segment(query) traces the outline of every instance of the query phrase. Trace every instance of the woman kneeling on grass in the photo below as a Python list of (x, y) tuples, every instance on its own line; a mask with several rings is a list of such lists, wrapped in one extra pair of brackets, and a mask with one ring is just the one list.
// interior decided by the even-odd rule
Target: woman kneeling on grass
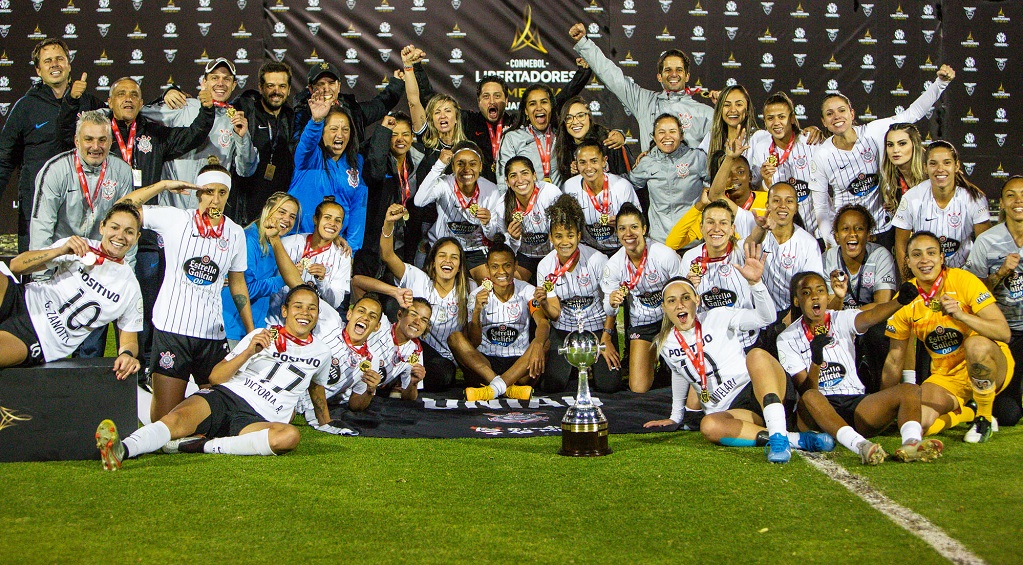
[(672, 371), (672, 411), (669, 419), (647, 422), (644, 427), (673, 426), (682, 422), (687, 396), (697, 396), (701, 411), (706, 413), (698, 425), (706, 440), (722, 445), (738, 447), (766, 446), (767, 460), (773, 463), (786, 463), (791, 458), (791, 447), (813, 451), (832, 451), (835, 441), (827, 434), (810, 432), (794, 433), (787, 432), (787, 418), (794, 415), (796, 400), (795, 388), (779, 363), (764, 350), (755, 348), (746, 353), (739, 334), (773, 322), (774, 306), (766, 287), (761, 281), (763, 265), (758, 248), (753, 253), (746, 255), (744, 264), (735, 266), (750, 284), (755, 309), (721, 307), (699, 313), (700, 295), (691, 281), (680, 277), (670, 280), (664, 289), (662, 328), (655, 341), (655, 347)]
[(894, 421), (898, 422), (903, 444), (893, 455), (898, 461), (932, 461), (942, 454), (943, 443), (935, 439), (922, 440), (920, 388), (916, 384), (901, 383), (868, 396), (857, 372), (855, 338), (880, 323), (917, 297), (915, 285), (904, 283), (896, 300), (890, 300), (869, 310), (828, 310), (829, 299), (826, 281), (816, 272), (800, 272), (792, 280), (792, 305), (803, 315), (778, 336), (778, 350), (781, 363), (801, 392), (802, 421), (812, 428), (817, 427), (836, 437), (841, 444), (860, 456), (863, 464), (876, 465), (884, 461), (886, 454), (882, 447), (864, 438), (878, 435)]
[[(202, 390), (184, 400), (158, 421), (136, 431), (122, 441), (113, 422), (105, 419), (97, 429), (96, 438), (105, 470), (118, 470), (124, 459), (153, 452), (165, 446), (167, 452), (214, 453), (241, 455), (277, 455), (296, 449), (300, 439), (298, 429), (289, 424), (299, 397), (309, 389), (319, 416), (330, 420), (323, 388), (328, 381), (331, 359), (330, 351), (322, 341), (313, 339), (312, 331), (317, 322), (320, 301), (314, 289), (304, 284), (290, 290), (281, 312), (285, 325), (255, 330), (246, 336), (225, 359), (216, 365), (210, 375), (211, 388)], [(194, 433), (204, 437), (190, 438)], [(183, 438), (187, 441), (171, 442)]]

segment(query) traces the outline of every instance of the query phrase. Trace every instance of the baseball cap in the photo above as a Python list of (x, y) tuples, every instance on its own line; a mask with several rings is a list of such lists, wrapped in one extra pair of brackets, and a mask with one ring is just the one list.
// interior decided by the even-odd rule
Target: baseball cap
[(312, 65), (307, 75), (307, 83), (311, 84), (315, 82), (323, 75), (327, 74), (333, 76), (334, 79), (339, 80), (341, 75), (339, 70), (334, 64), (327, 62), (323, 62)]
[(226, 66), (230, 72), (232, 76), (236, 75), (236, 69), (234, 65), (230, 60), (223, 57), (218, 57), (218, 58), (208, 63), (205, 68), (204, 74), (208, 74), (216, 68), (220, 66)]

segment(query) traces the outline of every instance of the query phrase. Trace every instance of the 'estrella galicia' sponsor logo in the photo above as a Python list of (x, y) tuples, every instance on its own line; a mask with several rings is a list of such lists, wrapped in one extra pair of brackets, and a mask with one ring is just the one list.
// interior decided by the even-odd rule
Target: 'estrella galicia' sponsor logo
[(926, 337), (924, 341), (928, 349), (939, 355), (946, 355), (955, 351), (962, 345), (964, 338), (963, 334), (955, 328), (946, 328), (939, 325), (930, 333)]
[(183, 269), (186, 279), (194, 284), (201, 286), (205, 286), (210, 285), (219, 280), (220, 271), (218, 265), (207, 255), (200, 257), (194, 257), (187, 260), (183, 264)]

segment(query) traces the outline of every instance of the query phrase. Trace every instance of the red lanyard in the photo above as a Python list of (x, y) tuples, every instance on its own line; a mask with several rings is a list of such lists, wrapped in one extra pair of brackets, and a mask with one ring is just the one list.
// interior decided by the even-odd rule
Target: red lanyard
[[(416, 339), (410, 339), (416, 347), (413, 354), (402, 360), (410, 364), (414, 364), (415, 361), (410, 360), (413, 355), (418, 359), (421, 354), (422, 350), (421, 342)], [(391, 326), (391, 331), (392, 341), (396, 347), (400, 347), (396, 334), (397, 323)]]
[(453, 188), (456, 196), (462, 208), (467, 209), (471, 207), (472, 205), (477, 203), (479, 196), (478, 182), (474, 187), (473, 196), (469, 199), (465, 198), (457, 184), (453, 182)]
[(733, 244), (730, 240), (724, 255), (720, 257), (714, 258), (709, 257), (706, 242), (703, 246), (701, 253), (701, 257), (699, 261), (702, 266), (702, 272), (705, 273), (709, 264), (711, 263), (722, 262), (729, 257), (733, 249)]
[(361, 347), (355, 347), (352, 343), (350, 339), (346, 328), (344, 328), (342, 332), (343, 339), (348, 347), (363, 360), (368, 361), (372, 361), (372, 355), (368, 347), (368, 343), (364, 343)]
[(330, 240), (323, 246), (314, 249), (311, 247), (312, 233), (307, 236), (302, 256), (302, 259), (304, 259), (318, 255), (324, 252), (333, 244)]
[[(696, 353), (694, 354), (692, 350), (688, 345), (682, 334), (677, 328), (673, 328), (676, 337), (686, 356), (698, 373), (701, 379), (701, 387), (702, 391), (707, 392), (707, 380), (704, 355), (704, 342), (702, 338), (702, 326), (698, 320), (696, 320), (694, 326), (696, 344), (695, 345)], [(707, 398), (707, 394), (703, 394), (703, 398)]]
[(401, 169), (398, 172), (398, 177), (401, 194), (401, 203), (404, 208), (411, 195), (411, 190), (409, 180), (410, 172), (408, 166), (408, 157), (406, 156), (402, 163)]
[(226, 221), (222, 217), (220, 223), (216, 226), (212, 226), (207, 215), (204, 211), (201, 215), (197, 210), (194, 217), (195, 223), (201, 237), (206, 238), (220, 238), (222, 235)]
[(275, 344), (278, 352), (281, 353), (285, 351), (288, 341), (300, 346), (305, 346), (310, 344), (313, 342), (313, 338), (312, 334), (308, 335), (305, 339), (300, 339), (294, 336), (287, 331), (284, 326), (273, 326), (272, 330), (276, 330), (276, 336)]
[(776, 145), (773, 139), (769, 149), (770, 154), (776, 158), (776, 167), (779, 167), (785, 163), (789, 156), (794, 146), (796, 140), (796, 136), (793, 132), (793, 136), (783, 154), (779, 157), (776, 150)]
[(755, 199), (755, 194), (752, 190), (751, 193), (748, 198), (746, 202), (743, 204), (742, 208), (746, 210), (750, 210)]
[(899, 175), (899, 181), (901, 189), (901, 194), (905, 194), (909, 189), (910, 188), (908, 184), (904, 178), (900, 173)]
[(632, 262), (626, 254), (626, 268), (629, 280), (623, 284), (627, 286), (631, 290), (635, 289), (644, 271), (649, 248), (645, 247), (642, 255), (640, 259), (640, 264), (638, 269), (633, 269)]
[(217, 101), (212, 101), (213, 106), (220, 108), (227, 108), (231, 107), (229, 103)]
[(123, 264), (123, 258), (119, 259), (106, 254), (100, 249), (89, 246), (90, 251), (96, 256), (96, 265), (101, 265), (105, 260), (109, 260), (116, 263)]
[(132, 122), (129, 131), (128, 143), (126, 144), (115, 121), (112, 117), (111, 122), (111, 127), (119, 147), (122, 157), (129, 166), (132, 166), (132, 158), (135, 140), (137, 120)]
[[(693, 88), (685, 87), (683, 91), (681, 91), (685, 93), (684, 94), (692, 96), (692, 95), (699, 94), (703, 89), (699, 87)], [(678, 91), (673, 91), (675, 92), (664, 90), (664, 95), (670, 96), (673, 94), (678, 94)]]
[(77, 150), (74, 155), (74, 163), (81, 188), (85, 199), (90, 209), (94, 210), (94, 201), (98, 198), (104, 179), (107, 168), (107, 162), (104, 160), (101, 170), (94, 192), (90, 194), (88, 187), (88, 182), (86, 178)]
[(943, 269), (939, 276), (934, 282), (929, 292), (925, 292), (919, 285), (917, 287), (919, 295), (923, 298), (925, 305), (930, 306), (945, 278), (945, 270)]
[[(806, 320), (805, 315), (801, 321), (803, 330), (808, 342), (812, 342), (814, 338), (815, 334)], [(830, 333), (831, 317), (830, 312), (826, 312), (823, 323), (824, 331), (817, 334), (816, 335), (825, 335)]]
[(492, 151), (494, 161), (497, 162), (503, 131), (503, 117), (497, 124), (496, 128), (488, 122), (486, 124), (488, 130)]
[(605, 173), (604, 177), (603, 188), (596, 198), (591, 194), (588, 185), (585, 185), (585, 180), (583, 180), (584, 190), (597, 212), (601, 214), (610, 214), (611, 198), (609, 188), (609, 178)]
[(559, 264), (555, 271), (547, 275), (546, 280), (554, 284), (556, 284), (559, 278), (574, 267), (580, 256), (580, 250), (577, 248), (573, 254), (565, 264)]
[(524, 210), (520, 207), (517, 196), (515, 201), (516, 207), (516, 211), (521, 211), (524, 216), (529, 214), (537, 200), (540, 191), (538, 186), (534, 185), (534, 190), (527, 204), (527, 206)]
[(549, 179), (551, 171), (551, 154), (553, 142), (550, 127), (544, 134), (544, 141), (542, 144), (540, 138), (530, 126), (530, 132), (533, 136), (540, 156), (545, 179)]

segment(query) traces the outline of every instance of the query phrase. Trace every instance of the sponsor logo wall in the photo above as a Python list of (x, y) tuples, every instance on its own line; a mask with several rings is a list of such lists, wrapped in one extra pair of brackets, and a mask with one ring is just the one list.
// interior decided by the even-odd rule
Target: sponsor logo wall
[[(849, 96), (862, 121), (891, 116), (910, 105), (944, 62), (954, 67), (958, 77), (921, 127), (926, 138), (947, 138), (958, 146), (971, 179), (992, 194), (1018, 166), (1022, 140), (1013, 98), (1023, 96), (1017, 75), (1020, 34), (1013, 29), (1023, 22), (1023, 2), (842, 0), (561, 0), (554, 2), (491, 0), (230, 0), (0, 0), (0, 124), (34, 77), (29, 54), (35, 42), (47, 36), (65, 37), (72, 49), (72, 79), (88, 71), (90, 88), (102, 92), (117, 76), (133, 76), (142, 81), (144, 97), (152, 100), (169, 81), (194, 89), (204, 63), (221, 55), (237, 62), (240, 88), (256, 88), (258, 66), (265, 60), (285, 61), (294, 67), (297, 90), (309, 65), (327, 60), (340, 66), (344, 87), (362, 99), (371, 98), (400, 64), (400, 48), (410, 42), (426, 50), (433, 89), (455, 95), (465, 107), (475, 108), (474, 82), (484, 73), (502, 73), (518, 93), (528, 82), (545, 82), (559, 90), (568, 83), (576, 66), (567, 30), (576, 20), (586, 24), (588, 36), (640, 86), (657, 89), (655, 61), (662, 50), (675, 46), (693, 54), (690, 84), (715, 89), (737, 81), (750, 91), (756, 112), (769, 92), (785, 91), (794, 99), (802, 124), (819, 125), (819, 107), (824, 93), (839, 90)], [(626, 129), (633, 143), (646, 145), (648, 140), (635, 140), (639, 128), (614, 97), (595, 81), (584, 92), (596, 121)], [(13, 192), (6, 191), (1, 205), (8, 210)]]

